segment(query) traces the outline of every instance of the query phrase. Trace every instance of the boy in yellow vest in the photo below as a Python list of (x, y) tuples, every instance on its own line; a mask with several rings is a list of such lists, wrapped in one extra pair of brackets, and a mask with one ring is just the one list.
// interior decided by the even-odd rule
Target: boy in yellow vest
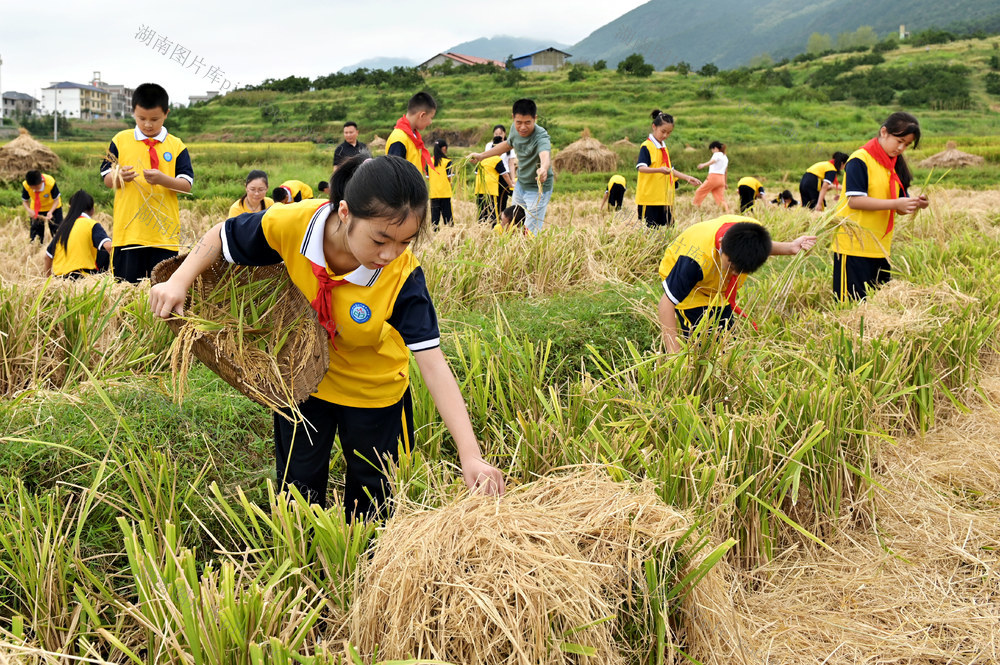
[(412, 163), (426, 177), (429, 171), (434, 168), (431, 156), (424, 144), (420, 132), (428, 128), (436, 115), (436, 103), (432, 96), (425, 92), (418, 92), (411, 97), (407, 106), (407, 112), (398, 121), (386, 141), (385, 154), (399, 156)]
[(136, 123), (135, 128), (121, 131), (112, 139), (108, 151), (120, 167), (120, 181), (114, 177), (112, 161), (104, 160), (100, 172), (106, 186), (115, 189), (112, 267), (114, 278), (132, 283), (148, 277), (157, 263), (177, 255), (180, 244), (180, 225), (177, 192), (189, 193), (193, 185), (193, 171), (188, 150), (181, 140), (168, 132), (164, 125), (169, 112), (169, 98), (165, 89), (156, 83), (143, 83), (136, 88), (132, 97), (133, 116)]
[(659, 267), (659, 275), (664, 291), (658, 307), (658, 314), (665, 347), (669, 353), (679, 352), (678, 325), (686, 336), (704, 316), (726, 327), (732, 324), (732, 313), (746, 316), (736, 304), (736, 293), (749, 275), (765, 263), (769, 256), (794, 254), (812, 247), (816, 241), (816, 236), (801, 236), (790, 242), (773, 242), (767, 230), (753, 219), (736, 215), (724, 216), (694, 224), (681, 233), (667, 248)]
[(606, 206), (617, 211), (621, 210), (623, 203), (627, 185), (625, 178), (619, 174), (614, 174), (609, 180), (599, 209), (604, 210)]
[(29, 213), (30, 217), (30, 231), (29, 244), (37, 235), (40, 243), (44, 243), (44, 227), (47, 220), (51, 236), (55, 236), (57, 230), (63, 219), (59, 189), (53, 177), (36, 170), (26, 172), (26, 177), (22, 184), (22, 204)]
[(313, 191), (311, 187), (303, 181), (291, 179), (283, 182), (272, 191), (272, 198), (275, 203), (290, 204), (313, 198)]
[(835, 192), (838, 185), (837, 176), (844, 166), (848, 158), (848, 154), (841, 152), (835, 152), (830, 160), (816, 163), (809, 167), (800, 180), (799, 188), (803, 206), (820, 211), (825, 210), (825, 194), (832, 188)]

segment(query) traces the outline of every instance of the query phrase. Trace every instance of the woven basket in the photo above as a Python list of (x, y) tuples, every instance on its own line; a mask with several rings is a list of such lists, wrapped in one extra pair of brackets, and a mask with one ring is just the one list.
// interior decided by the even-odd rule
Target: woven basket
[[(276, 360), (281, 379), (264, 377), (247, 369), (247, 360), (222, 351), (218, 344), (221, 335), (234, 333), (226, 330), (203, 334), (192, 343), (191, 350), (198, 359), (229, 384), (254, 401), (272, 408), (289, 407), (289, 395), (296, 405), (314, 392), (328, 369), (329, 349), (327, 332), (319, 325), (316, 314), (302, 293), (294, 286), (282, 265), (252, 267), (231, 265), (220, 258), (196, 279), (185, 301), (185, 312), (191, 305), (192, 297), (204, 301), (217, 285), (225, 279), (236, 279), (238, 286), (262, 279), (279, 278), (279, 296), (269, 318), (273, 322), (299, 320), (277, 355)], [(188, 255), (181, 255), (159, 263), (151, 273), (152, 284), (165, 283)], [(178, 318), (169, 318), (165, 322), (176, 335), (188, 322)]]

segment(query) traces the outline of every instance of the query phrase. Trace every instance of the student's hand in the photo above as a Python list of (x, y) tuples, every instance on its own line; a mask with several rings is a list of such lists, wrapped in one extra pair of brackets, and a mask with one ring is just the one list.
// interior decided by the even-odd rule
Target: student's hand
[(536, 171), (536, 177), (539, 183), (542, 184), (546, 181), (547, 177), (547, 170), (540, 166)]
[(679, 341), (676, 336), (664, 334), (663, 337), (665, 351), (669, 354), (676, 354), (681, 352), (681, 346)]
[(794, 254), (811, 249), (815, 244), (817, 240), (817, 236), (803, 235), (790, 242)]
[(183, 307), (187, 292), (187, 288), (182, 288), (171, 280), (164, 283), (155, 285), (150, 288), (150, 308), (153, 314), (162, 319), (167, 319), (174, 313), (183, 316)]
[(482, 159), (482, 153), (473, 153), (469, 155), (469, 161), (473, 164), (478, 164)]
[(689, 176), (686, 181), (693, 186), (697, 187), (698, 186), (702, 185), (702, 181), (700, 179), (693, 177)]
[(163, 172), (157, 169), (143, 169), (143, 175), (146, 182), (152, 185), (165, 185), (167, 177)]
[(133, 181), (137, 176), (137, 174), (132, 166), (125, 166), (120, 168), (120, 175), (123, 181), (127, 183)]
[(929, 205), (929, 198), (925, 195), (922, 194), (915, 198), (917, 198), (919, 202), (919, 208), (926, 209)]
[(502, 496), (505, 491), (505, 483), (503, 474), (500, 470), (486, 462), (481, 458), (477, 457), (462, 464), (463, 477), (470, 492), (492, 496)]
[(665, 175), (669, 175), (673, 170), (672, 168), (668, 167), (660, 167), (659, 172)]
[(54, 208), (53, 208), (45, 214), (45, 218), (47, 221), (51, 221), (53, 216)]
[(920, 199), (917, 197), (904, 197), (895, 200), (895, 211), (904, 215), (914, 213), (920, 206)]

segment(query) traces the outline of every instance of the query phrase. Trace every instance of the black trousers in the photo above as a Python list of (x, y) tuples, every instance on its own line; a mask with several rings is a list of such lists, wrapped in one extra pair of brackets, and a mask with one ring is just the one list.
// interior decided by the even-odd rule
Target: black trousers
[(673, 221), (671, 207), (664, 205), (638, 205), (638, 216), (645, 221), (647, 227), (653, 228), (673, 225)]
[(819, 200), (819, 196), (820, 182), (818, 177), (811, 173), (805, 173), (800, 180), (799, 191), (802, 205), (814, 210)]
[(436, 229), (439, 225), (439, 221), (443, 221), (445, 225), (453, 225), (452, 201), (451, 198), (430, 198), (431, 219), (432, 223)]
[(135, 283), (145, 278), (149, 278), (154, 267), (160, 262), (178, 255), (178, 251), (161, 248), (136, 245), (127, 245), (113, 248), (113, 255), (111, 260), (114, 277), (118, 280)]
[[(37, 237), (40, 243), (44, 245), (44, 238), (45, 218), (41, 212), (38, 217), (35, 217), (30, 220), (30, 229), (29, 244)], [(63, 220), (62, 207), (54, 209), (51, 220), (47, 220), (51, 238), (54, 237), (59, 226)]]
[(399, 442), (412, 447), (413, 419), (411, 394), (408, 389), (400, 401), (391, 406), (379, 408), (361, 408), (338, 405), (311, 396), (299, 407), (308, 424), (293, 425), (288, 419), (276, 414), (274, 420), (275, 462), (279, 489), (283, 490), (289, 485), (295, 486), (309, 502), (325, 507), (332, 446), (338, 433), (346, 465), (344, 508), (347, 518), (385, 518), (390, 489), (384, 470), (386, 460), (397, 461)]
[(506, 208), (512, 192), (512, 188), (508, 187), (505, 181), (501, 178), (499, 182), (498, 210), (501, 214)]
[(479, 222), (491, 225), (495, 224), (498, 220), (499, 213), (503, 210), (498, 206), (499, 202), (498, 197), (482, 194), (477, 195), (478, 216)]
[(728, 306), (722, 307), (700, 307), (681, 310), (676, 310), (678, 322), (681, 334), (687, 338), (703, 318), (707, 316), (712, 319), (712, 325), (722, 328), (730, 328), (734, 323), (732, 307)]
[(758, 193), (754, 188), (744, 185), (738, 186), (738, 191), (740, 198), (740, 213), (745, 212), (753, 207), (757, 199)]
[(884, 284), (891, 280), (891, 265), (885, 257), (863, 257), (833, 253), (833, 291), (838, 301), (844, 301), (848, 299), (861, 300), (866, 298), (868, 288)]

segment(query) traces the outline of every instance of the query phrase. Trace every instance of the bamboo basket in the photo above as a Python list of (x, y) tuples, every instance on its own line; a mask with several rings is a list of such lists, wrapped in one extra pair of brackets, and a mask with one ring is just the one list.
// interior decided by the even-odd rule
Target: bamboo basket
[[(269, 356), (259, 349), (241, 350), (234, 347), (233, 339), (239, 333), (230, 324), (218, 330), (191, 335), (190, 352), (225, 381), (252, 400), (274, 410), (293, 408), (314, 392), (328, 369), (329, 359), (328, 335), (318, 322), (316, 314), (302, 293), (294, 286), (282, 265), (262, 266), (234, 266), (220, 258), (195, 280), (185, 301), (184, 310), (189, 311), (193, 302), (200, 302), (201, 315), (211, 320), (226, 321), (231, 315), (222, 308), (207, 302), (208, 297), (223, 280), (235, 280), (238, 286), (261, 280), (275, 279), (279, 293), (274, 305), (269, 309), (267, 320), (279, 331), (290, 327), (287, 338), (275, 356)], [(165, 283), (186, 258), (186, 254), (160, 262), (151, 273), (152, 284)], [(179, 338), (183, 338), (184, 329), (192, 324), (182, 318), (172, 317), (165, 322)], [(214, 309), (219, 316), (211, 316)]]

